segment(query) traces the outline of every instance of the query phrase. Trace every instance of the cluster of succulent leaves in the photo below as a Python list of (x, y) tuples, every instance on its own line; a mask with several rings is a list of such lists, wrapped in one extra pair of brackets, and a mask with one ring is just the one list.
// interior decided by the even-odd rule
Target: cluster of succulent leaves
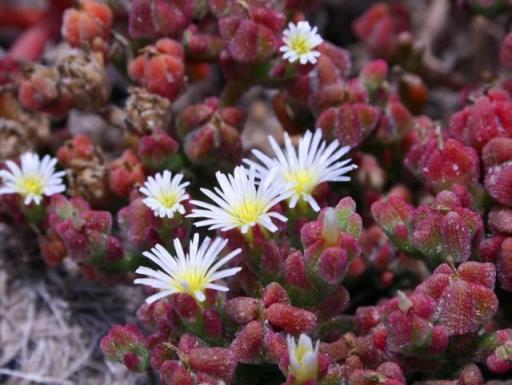
[[(45, 199), (41, 205), (25, 205), (18, 195), (0, 195), (1, 220), (35, 232), (44, 261), (54, 267), (69, 257), (97, 284), (132, 282), (136, 267), (146, 264), (141, 253), (159, 243), (172, 250), (172, 239), (189, 240), (193, 223), (183, 215), (159, 219), (144, 203), (138, 188), (149, 176), (164, 170), (183, 173), (191, 183), (189, 194), (196, 197), (199, 187), (214, 184), (213, 171), (230, 171), (246, 155), (241, 136), (247, 122), (248, 90), (271, 90), (268, 103), (282, 128), (294, 136), (319, 127), (325, 137), (353, 148), (351, 154), (358, 167), (349, 184), (320, 184), (313, 193), (322, 210), (318, 213), (300, 205), (290, 209), (284, 202), (275, 208), (289, 219), (273, 234), (256, 225), (247, 236), (235, 229), (216, 234), (228, 240), (228, 248), (243, 250), (233, 262), (243, 270), (226, 281), (229, 293), (208, 292), (203, 303), (182, 292), (139, 307), (138, 324), (115, 325), (100, 343), (105, 356), (135, 372), (154, 371), (163, 385), (240, 384), (397, 385), (427, 380), (433, 384), (480, 385), (512, 369), (512, 102), (512, 85), (504, 76), (490, 85), (475, 85), (461, 96), (461, 106), (444, 125), (422, 114), (429, 97), (429, 75), (422, 50), (415, 44), (410, 10), (403, 3), (375, 3), (353, 22), (352, 29), (372, 59), (356, 67), (348, 50), (325, 41), (317, 48), (320, 54), (315, 63), (290, 63), (281, 56), (282, 34), (288, 23), (304, 19), (321, 2), (314, 0), (132, 0), (127, 8), (113, 1), (111, 7), (97, 0), (83, 0), (74, 7), (60, 7), (62, 37), (67, 45), (53, 58), (28, 65), (14, 55), (0, 60), (0, 134), (2, 159), (15, 159), (25, 151), (54, 152), (68, 176), (68, 191)], [(286, 336), (305, 334), (320, 342), (316, 368), (306, 380), (292, 375)], [(78, 111), (103, 117), (112, 132), (94, 136), (70, 130), (72, 114)], [(506, 1), (458, 1), (461, 12), (499, 18), (511, 8)], [(512, 33), (504, 38), (500, 54), (502, 68), (512, 68)], [(213, 77), (217, 90), (204, 97), (200, 86)]]

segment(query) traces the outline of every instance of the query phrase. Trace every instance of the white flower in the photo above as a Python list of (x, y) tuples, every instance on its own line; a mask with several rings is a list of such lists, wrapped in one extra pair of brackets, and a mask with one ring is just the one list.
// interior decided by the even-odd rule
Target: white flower
[(287, 344), (289, 359), (288, 373), (293, 375), (297, 383), (301, 383), (312, 379), (316, 379), (318, 372), (318, 361), (319, 341), (317, 341), (314, 347), (311, 338), (305, 334), (301, 334), (297, 343), (293, 337), (289, 335), (287, 337)]
[(182, 174), (177, 174), (173, 176), (170, 171), (166, 170), (162, 173), (158, 173), (154, 176), (149, 176), (144, 184), (139, 191), (147, 197), (142, 200), (144, 204), (153, 210), (154, 214), (159, 217), (163, 217), (172, 218), (176, 211), (184, 215), (185, 209), (181, 202), (189, 198), (184, 188), (189, 185), (189, 182), (181, 183), (183, 176)]
[(269, 141), (274, 152), (275, 158), (271, 158), (260, 151), (256, 150), (251, 151), (262, 164), (256, 163), (252, 160), (244, 159), (245, 163), (256, 168), (259, 178), (265, 178), (267, 174), (277, 171), (278, 176), (285, 182), (292, 184), (294, 190), (288, 205), (293, 209), (299, 200), (305, 200), (316, 212), (321, 209), (311, 194), (319, 184), (326, 182), (334, 182), (349, 181), (351, 177), (345, 176), (346, 173), (356, 168), (356, 165), (350, 164), (351, 159), (340, 160), (350, 150), (349, 146), (340, 146), (338, 140), (334, 140), (328, 146), (326, 141), (322, 139), (322, 131), (318, 128), (314, 134), (310, 130), (300, 139), (297, 152), (294, 147), (289, 136), (285, 132), (285, 152), (281, 149), (273, 137), (269, 136)]
[(34, 153), (24, 153), (21, 157), (21, 168), (15, 162), (8, 160), (6, 162), (7, 170), (0, 170), (0, 177), (3, 181), (3, 185), (0, 188), (0, 195), (5, 194), (20, 194), (24, 199), (24, 204), (29, 205), (32, 201), (39, 204), (44, 196), (50, 196), (59, 193), (64, 192), (66, 188), (62, 181), (65, 171), (54, 172), (58, 160), (47, 155), (40, 159), (38, 155)]
[(279, 228), (272, 222), (272, 218), (285, 222), (287, 218), (276, 212), (268, 212), (272, 207), (283, 200), (288, 198), (291, 193), (290, 186), (275, 180), (275, 174), (269, 173), (256, 187), (256, 171), (253, 167), (248, 170), (241, 166), (237, 166), (232, 174), (227, 175), (220, 172), (216, 174), (220, 189), (216, 187), (213, 191), (204, 188), (200, 190), (212, 200), (214, 204), (198, 201), (191, 202), (198, 207), (188, 217), (205, 218), (195, 223), (196, 226), (208, 226), (211, 230), (215, 229), (228, 230), (235, 228), (239, 228), (243, 234), (251, 227), (259, 223), (271, 232), (275, 232)]
[(240, 266), (223, 270), (218, 270), (233, 258), (240, 253), (241, 249), (236, 249), (217, 261), (217, 258), (228, 241), (217, 238), (212, 242), (210, 238), (205, 238), (203, 242), (199, 245), (199, 235), (195, 234), (189, 246), (188, 253), (185, 253), (178, 238), (174, 240), (175, 258), (164, 247), (159, 244), (142, 254), (159, 266), (163, 270), (156, 270), (146, 267), (139, 267), (135, 272), (147, 277), (135, 279), (134, 283), (146, 285), (161, 290), (147, 298), (146, 302), (150, 304), (164, 297), (177, 293), (186, 293), (194, 297), (201, 302), (205, 300), (204, 290), (209, 289), (225, 292), (229, 289), (226, 287), (212, 282), (235, 275), (240, 271)]
[(285, 44), (280, 49), (284, 59), (292, 63), (298, 60), (302, 64), (310, 63), (315, 64), (321, 53), (315, 50), (323, 41), (322, 37), (316, 32), (318, 31), (317, 27), (313, 27), (306, 21), (301, 21), (296, 24), (290, 22), (287, 28), (283, 33), (283, 40)]

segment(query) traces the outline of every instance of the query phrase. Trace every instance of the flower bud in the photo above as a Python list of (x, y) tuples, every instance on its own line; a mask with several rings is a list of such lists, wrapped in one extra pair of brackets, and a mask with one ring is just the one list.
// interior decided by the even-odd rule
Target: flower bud
[(349, 197), (343, 199), (333, 208), (327, 208), (321, 211), (316, 222), (308, 223), (301, 228), (301, 237), (306, 248), (305, 252), (306, 270), (310, 281), (314, 283), (318, 290), (328, 292), (335, 290), (348, 271), (348, 262), (358, 256), (361, 251), (358, 241), (362, 228), (362, 219), (355, 211), (355, 202)]
[(320, 357), (319, 348), (319, 340), (313, 347), (313, 343), (310, 337), (302, 333), (296, 343), (295, 339), (291, 336), (287, 336), (287, 341), (288, 353), (281, 362), (280, 365), (285, 371), (288, 377), (287, 382), (289, 384), (298, 385), (315, 383), (320, 373), (319, 362)]
[(322, 237), (325, 245), (329, 246), (333, 246), (337, 244), (339, 236), (341, 229), (337, 222), (337, 214), (335, 210), (330, 208), (326, 208), (325, 214), (323, 218), (322, 229), (321, 237)]

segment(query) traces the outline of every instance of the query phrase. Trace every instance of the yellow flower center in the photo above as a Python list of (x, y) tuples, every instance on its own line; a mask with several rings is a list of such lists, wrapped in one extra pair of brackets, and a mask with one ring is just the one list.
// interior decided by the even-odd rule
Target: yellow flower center
[(257, 221), (260, 217), (260, 216), (266, 212), (265, 206), (262, 202), (255, 200), (251, 200), (240, 203), (242, 204), (236, 206), (232, 209), (231, 214), (237, 221), (240, 224), (244, 224), (253, 223)]
[(44, 190), (44, 186), (40, 177), (38, 176), (25, 176), (20, 180), (19, 185), (26, 195), (34, 195), (39, 196), (43, 194)]
[(314, 174), (311, 170), (305, 169), (297, 169), (299, 170), (294, 170), (287, 173), (283, 175), (284, 179), (288, 182), (295, 184), (294, 189), (297, 194), (305, 193), (309, 194), (313, 191), (316, 186), (315, 181)]
[(179, 197), (177, 194), (169, 192), (165, 192), (158, 196), (157, 199), (164, 207), (169, 208), (173, 207), (173, 206), (179, 202)]
[(175, 289), (181, 292), (189, 294), (193, 296), (196, 291), (203, 291), (206, 284), (208, 283), (203, 273), (193, 268), (189, 268), (189, 269), (182, 272), (179, 275), (175, 277), (176, 279), (172, 281), (172, 284)]
[(297, 54), (302, 55), (308, 53), (311, 49), (310, 45), (306, 36), (302, 35), (298, 35), (291, 38), (290, 45), (291, 47)]

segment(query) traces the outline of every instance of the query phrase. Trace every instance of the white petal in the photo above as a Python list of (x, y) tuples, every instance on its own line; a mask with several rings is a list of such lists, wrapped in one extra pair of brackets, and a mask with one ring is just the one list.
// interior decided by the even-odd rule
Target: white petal
[(172, 290), (164, 290), (150, 296), (151, 297), (146, 298), (145, 302), (148, 304), (151, 304), (157, 301), (158, 300), (173, 294), (176, 292)]
[(147, 277), (134, 279), (136, 284), (141, 284), (163, 290), (168, 294), (157, 293), (146, 300), (152, 302), (164, 296), (179, 292), (187, 293), (201, 302), (206, 299), (204, 289), (227, 291), (226, 287), (214, 284), (214, 281), (237, 274), (242, 268), (236, 267), (224, 270), (218, 269), (240, 253), (240, 249), (231, 252), (223, 258), (218, 259), (222, 249), (227, 245), (227, 240), (218, 239), (212, 240), (207, 238), (200, 242), (199, 235), (195, 233), (190, 242), (186, 254), (178, 238), (173, 241), (175, 251), (177, 255), (173, 256), (160, 245), (156, 245), (150, 252), (146, 252), (142, 254), (165, 271), (156, 270), (143, 266), (139, 267), (136, 271), (137, 274), (145, 275)]

